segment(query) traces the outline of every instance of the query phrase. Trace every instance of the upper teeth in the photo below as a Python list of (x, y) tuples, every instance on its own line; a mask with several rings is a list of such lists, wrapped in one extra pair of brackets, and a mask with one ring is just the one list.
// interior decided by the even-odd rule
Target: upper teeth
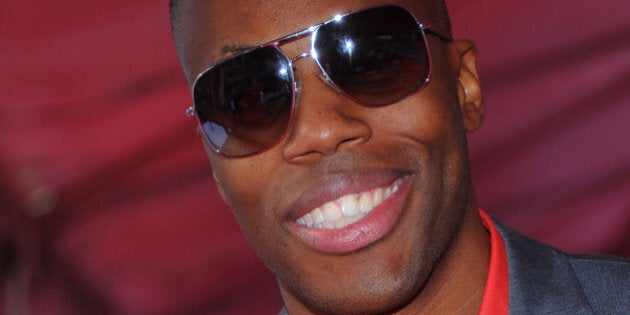
[(399, 189), (400, 179), (388, 187), (382, 188), (378, 188), (363, 192), (354, 194), (349, 194), (332, 201), (328, 202), (321, 206), (316, 208), (310, 212), (296, 220), (297, 223), (312, 228), (335, 229), (342, 228), (359, 220)]

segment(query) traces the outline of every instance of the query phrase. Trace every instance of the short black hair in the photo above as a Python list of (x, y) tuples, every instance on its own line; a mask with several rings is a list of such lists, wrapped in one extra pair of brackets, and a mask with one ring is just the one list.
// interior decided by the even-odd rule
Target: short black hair
[[(445, 0), (429, 0), (428, 3), (429, 11), (432, 17), (434, 23), (445, 32), (450, 35), (452, 31), (451, 29), (452, 27)], [(179, 0), (170, 0), (169, 4), (169, 8), (171, 24), (172, 33), (177, 46), (177, 33), (178, 35), (177, 24), (178, 26), (177, 20), (179, 15), (177, 11)]]

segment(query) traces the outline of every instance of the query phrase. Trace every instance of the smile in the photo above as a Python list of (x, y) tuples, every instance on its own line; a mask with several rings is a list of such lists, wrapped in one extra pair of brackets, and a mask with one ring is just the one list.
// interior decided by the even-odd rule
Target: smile
[(402, 180), (398, 179), (388, 187), (377, 188), (362, 192), (345, 195), (335, 200), (326, 203), (316, 208), (310, 212), (296, 220), (296, 223), (303, 225), (309, 228), (322, 229), (340, 229), (345, 227), (362, 219), (376, 207), (385, 201), (400, 188)]
[[(313, 205), (310, 212), (290, 221), (287, 226), (291, 233), (307, 246), (319, 251), (330, 253), (348, 253), (359, 250), (382, 239), (392, 231), (403, 211), (406, 200), (411, 188), (409, 176), (402, 176), (391, 181), (387, 181), (375, 176), (367, 178), (364, 173), (360, 180), (367, 185), (371, 182), (389, 182), (389, 184), (379, 185), (375, 188), (365, 187), (360, 192), (346, 193), (330, 201), (324, 201), (318, 206)], [(339, 181), (329, 182), (333, 185), (343, 181), (342, 177)]]

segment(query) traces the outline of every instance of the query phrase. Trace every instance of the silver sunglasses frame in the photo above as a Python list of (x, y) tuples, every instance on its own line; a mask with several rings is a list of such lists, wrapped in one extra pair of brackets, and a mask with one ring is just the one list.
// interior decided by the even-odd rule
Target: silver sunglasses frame
[[(347, 16), (367, 10), (385, 7), (398, 7), (408, 12), (412, 18), (416, 21), (421, 32), (428, 52), (429, 66), (429, 71), (424, 83), (421, 87), (426, 86), (430, 80), (432, 64), (430, 49), (426, 34), (434, 35), (446, 42), (451, 42), (453, 39), (451, 35), (444, 31), (434, 26), (435, 24), (429, 19), (425, 19), (421, 22), (407, 9), (403, 7), (394, 5), (383, 5), (385, 6), (370, 7), (355, 11), (348, 12), (344, 14), (338, 15), (324, 22), (309, 27), (305, 29), (267, 42), (256, 46), (222, 60), (207, 68), (197, 76), (192, 86), (191, 91), (193, 101), (193, 105), (187, 108), (185, 112), (188, 117), (196, 116), (196, 111), (194, 101), (194, 91), (198, 81), (205, 73), (209, 72), (218, 65), (263, 47), (273, 47), (286, 57), (290, 66), (288, 70), (291, 74), (294, 93), (293, 96), (291, 113), (289, 117), (287, 128), (288, 129), (292, 120), (293, 112), (296, 106), (296, 99), (299, 92), (299, 85), (293, 73), (293, 63), (303, 58), (309, 57), (313, 59), (320, 71), (320, 78), (334, 90), (357, 103), (362, 104), (362, 102), (347, 94), (332, 81), (319, 62), (315, 48), (318, 30), (323, 26), (331, 23), (340, 22)], [(310, 52), (305, 52), (291, 58), (284, 53), (280, 48), (280, 46), (299, 40), (310, 35)], [(263, 152), (274, 146), (283, 139), (286, 132), (286, 128), (282, 136), (275, 142), (260, 151), (241, 156), (231, 156), (224, 153), (211, 142), (207, 137), (204, 132), (200, 130), (205, 142), (211, 146), (214, 153), (229, 157), (245, 157), (255, 155)], [(398, 102), (410, 95), (405, 96), (388, 103), (377, 105), (378, 106), (384, 106)]]

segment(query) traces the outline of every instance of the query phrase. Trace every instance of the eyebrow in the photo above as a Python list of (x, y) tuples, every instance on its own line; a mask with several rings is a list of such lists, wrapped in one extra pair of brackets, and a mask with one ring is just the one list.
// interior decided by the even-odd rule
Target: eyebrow
[(253, 46), (239, 45), (226, 45), (221, 47), (220, 54), (222, 57), (226, 57), (244, 52), (253, 48), (255, 47)]

